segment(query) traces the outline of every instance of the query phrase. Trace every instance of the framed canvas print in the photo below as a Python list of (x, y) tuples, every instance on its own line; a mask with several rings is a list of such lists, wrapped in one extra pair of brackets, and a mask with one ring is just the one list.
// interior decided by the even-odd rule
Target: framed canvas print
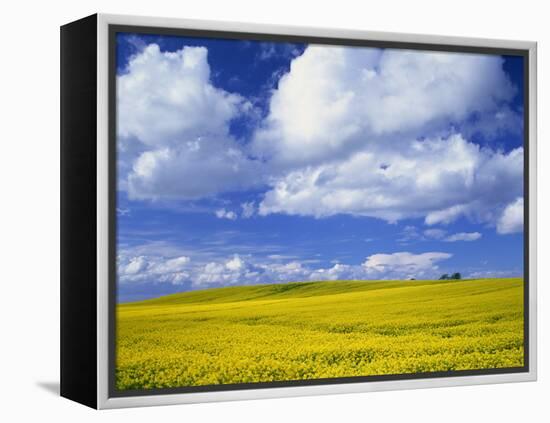
[(475, 39), (106, 15), (97, 14), (61, 27), (61, 395), (95, 408), (105, 408), (536, 380), (536, 43), (530, 42)]

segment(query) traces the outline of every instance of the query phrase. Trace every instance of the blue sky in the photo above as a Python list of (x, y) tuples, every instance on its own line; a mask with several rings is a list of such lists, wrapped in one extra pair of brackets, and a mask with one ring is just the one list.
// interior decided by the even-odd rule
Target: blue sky
[(449, 272), (460, 272), (466, 277), (520, 276), (523, 271), (523, 97), (523, 63), (520, 57), (341, 47), (135, 34), (117, 34), (117, 148), (118, 162), (117, 231), (118, 301), (131, 301), (182, 291), (232, 285), (330, 279), (432, 279)]

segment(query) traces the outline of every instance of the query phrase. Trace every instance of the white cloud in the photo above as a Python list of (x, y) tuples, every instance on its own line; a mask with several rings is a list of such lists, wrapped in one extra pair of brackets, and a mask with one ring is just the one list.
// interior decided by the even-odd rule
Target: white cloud
[(432, 211), (427, 214), (425, 220), (426, 225), (442, 224), (449, 224), (468, 211), (468, 206), (463, 204), (457, 204), (444, 209)]
[(139, 251), (144, 251), (143, 247), (129, 250), (121, 250), (117, 262), (118, 275), (120, 283), (126, 286), (147, 284), (154, 285), (160, 284), (183, 285), (189, 288), (201, 288), (231, 285), (242, 285), (264, 283), (280, 283), (325, 280), (365, 280), (423, 278), (435, 278), (439, 276), (437, 263), (451, 257), (451, 254), (436, 252), (417, 254), (406, 252), (400, 252), (392, 254), (375, 254), (366, 258), (363, 264), (348, 264), (332, 261), (330, 268), (319, 265), (317, 260), (298, 259), (291, 256), (273, 255), (262, 257), (248, 255), (232, 254), (228, 256), (202, 256), (193, 252), (188, 256), (132, 255)]
[(257, 132), (254, 146), (257, 153), (278, 162), (310, 164), (318, 160), (340, 158), (352, 151), (360, 150), (370, 144), (380, 143), (399, 144), (399, 138), (426, 134), (448, 127), (450, 122), (461, 123), (474, 112), (496, 112), (502, 102), (511, 99), (515, 91), (502, 68), (503, 58), (485, 55), (337, 47), (310, 45), (303, 54), (292, 61), (290, 72), (281, 78), (270, 102), (270, 112), (261, 130)]
[(462, 232), (460, 233), (456, 233), (449, 236), (445, 238), (446, 243), (447, 242), (468, 241), (474, 241), (480, 239), (482, 236), (482, 234), (478, 232), (472, 232), (470, 233)]
[(294, 260), (283, 262), (250, 258), (246, 259), (235, 255), (232, 259), (209, 263), (197, 273), (192, 282), (194, 286), (229, 284), (252, 284), (256, 283), (297, 282), (310, 280), (312, 274), (316, 271), (302, 261)]
[(267, 256), (267, 257), (272, 260), (283, 260), (294, 259), (298, 257), (294, 255), (276, 254), (271, 254)]
[(229, 124), (232, 119), (250, 109), (251, 104), (238, 95), (229, 93), (213, 86), (210, 80), (210, 68), (207, 61), (207, 49), (202, 47), (186, 47), (176, 52), (162, 52), (157, 44), (150, 44), (130, 60), (126, 72), (117, 77), (117, 123), (121, 168), (128, 175), (122, 175), (121, 187), (126, 188), (131, 199), (157, 199), (198, 198), (245, 187), (257, 182), (257, 163), (247, 158), (239, 145), (229, 133)]
[(262, 263), (258, 266), (270, 277), (275, 278), (275, 280), (284, 281), (284, 280), (291, 281), (298, 281), (306, 279), (309, 274), (311, 270), (306, 268), (300, 261), (295, 260), (290, 262), (282, 263), (268, 263), (266, 264)]
[(363, 151), (338, 162), (305, 167), (288, 173), (283, 177), (274, 180), (272, 189), (266, 193), (259, 207), (259, 214), (284, 213), (292, 215), (304, 215), (323, 217), (342, 213), (380, 218), (392, 223), (407, 218), (425, 217), (426, 224), (449, 223), (463, 215), (482, 221), (491, 221), (495, 219), (494, 212), (522, 193), (523, 151), (520, 147), (507, 154), (481, 148), (477, 145), (469, 142), (457, 134), (445, 139), (414, 141), (395, 150)]
[(313, 270), (309, 275), (309, 279), (313, 281), (318, 280), (357, 280), (368, 279), (370, 278), (362, 265), (351, 265), (339, 263), (335, 263), (331, 268), (321, 268)]
[(186, 142), (175, 148), (164, 148), (156, 150), (143, 152), (134, 162), (128, 177), (128, 194), (131, 199), (193, 199), (211, 196), (230, 190), (238, 190), (255, 185), (258, 181), (257, 172), (258, 164), (250, 160), (227, 139), (202, 139)]
[(435, 240), (441, 240), (446, 242), (469, 241), (474, 241), (481, 238), (482, 234), (478, 232), (463, 232), (452, 234), (447, 236), (447, 231), (439, 228), (429, 228), (420, 233), (416, 226), (407, 225), (404, 228), (400, 234), (400, 238), (396, 240), (402, 244), (406, 244), (412, 241), (425, 241), (430, 239)]
[(423, 234), (428, 238), (435, 239), (439, 239), (443, 238), (446, 234), (447, 233), (445, 230), (436, 228), (430, 228), (432, 229), (428, 229), (424, 230)]
[[(448, 224), (463, 216), (475, 221), (494, 223), (505, 205), (522, 193), (523, 148), (504, 152), (470, 142), (460, 133), (483, 133), (490, 139), (499, 131), (512, 130), (510, 123), (514, 114), (507, 104), (516, 92), (502, 68), (503, 58), (487, 55), (309, 46), (302, 55), (292, 61), (290, 71), (281, 78), (270, 102), (269, 114), (255, 135), (252, 150), (281, 174), (273, 173), (268, 191), (259, 205), (259, 215), (278, 213), (323, 217), (344, 213), (379, 218), (392, 222), (407, 218), (424, 218), (427, 225)], [(477, 115), (475, 128), (470, 120)]]
[(524, 211), (524, 203), (523, 198), (517, 198), (516, 200), (507, 205), (499, 219), (497, 223), (497, 232), (500, 234), (508, 234), (515, 233), (523, 231)]
[(133, 275), (143, 270), (146, 266), (146, 261), (144, 257), (143, 256), (139, 256), (137, 257), (133, 257), (130, 261), (123, 269), (123, 274), (129, 275)]
[(232, 271), (237, 271), (243, 268), (244, 264), (243, 260), (237, 255), (235, 255), (231, 260), (227, 261), (225, 265), (227, 269), (231, 270)]
[(238, 276), (240, 274), (237, 272), (227, 272), (227, 270), (223, 264), (212, 262), (210, 262), (203, 267), (202, 270), (192, 282), (193, 285), (200, 285), (219, 284), (219, 285), (231, 283), (237, 283), (230, 279), (234, 276)]
[(407, 252), (398, 252), (391, 254), (376, 254), (369, 256), (363, 265), (369, 275), (383, 275), (384, 277), (407, 278), (413, 277), (418, 278), (433, 276), (433, 272), (438, 269), (437, 262), (448, 259), (453, 256), (447, 253), (439, 252), (430, 252), (418, 254)]
[(118, 258), (118, 275), (121, 283), (137, 283), (146, 282), (179, 284), (185, 281), (189, 276), (189, 268), (190, 258), (186, 256), (179, 256), (167, 258), (156, 256), (129, 256), (123, 252)]
[(251, 218), (256, 212), (256, 207), (254, 202), (250, 202), (245, 202), (241, 204), (242, 211), (241, 216), (243, 218)]
[[(292, 60), (289, 72), (280, 78), (271, 98), (267, 117), (260, 123), (250, 145), (230, 135), (230, 122), (251, 112), (253, 106), (242, 97), (215, 87), (211, 81), (206, 47), (186, 47), (176, 52), (163, 52), (152, 43), (133, 57), (124, 73), (118, 77), (118, 121), (121, 179), (120, 185), (132, 199), (151, 200), (194, 199), (253, 188), (267, 189), (261, 201), (241, 204), (243, 218), (274, 213), (320, 217), (342, 214), (373, 217), (392, 222), (410, 218), (422, 218), (427, 225), (447, 224), (463, 217), (479, 223), (499, 224), (499, 234), (511, 231), (502, 210), (522, 194), (523, 148), (506, 152), (469, 142), (465, 136), (480, 132), (489, 139), (502, 132), (516, 130), (517, 115), (508, 104), (516, 92), (502, 68), (503, 58), (486, 55), (318, 46), (308, 46), (303, 54)], [(228, 211), (221, 218), (236, 219), (236, 212)], [(274, 50), (266, 43), (266, 55)]]
[(187, 267), (190, 260), (190, 258), (185, 256), (173, 258), (167, 260), (162, 263), (155, 265), (155, 273), (171, 273), (178, 272)]
[(237, 255), (229, 259), (209, 262), (202, 266), (196, 268), (190, 280), (191, 286), (198, 287), (222, 285), (230, 285), (237, 284), (241, 285), (257, 283), (259, 274), (251, 263), (247, 263), (244, 259)]
[(207, 61), (207, 49), (203, 47), (186, 47), (176, 52), (162, 52), (157, 44), (150, 44), (130, 60), (125, 73), (117, 78), (118, 122), (118, 136), (123, 137), (137, 137), (141, 143), (154, 147), (181, 144), (182, 137), (193, 140), (206, 134), (227, 135), (227, 122), (236, 115), (243, 100), (240, 96), (228, 93), (213, 86), (210, 81), (210, 68)]
[(237, 218), (237, 216), (235, 212), (227, 210), (224, 208), (223, 208), (215, 211), (215, 213), (216, 217), (221, 219), (236, 220)]

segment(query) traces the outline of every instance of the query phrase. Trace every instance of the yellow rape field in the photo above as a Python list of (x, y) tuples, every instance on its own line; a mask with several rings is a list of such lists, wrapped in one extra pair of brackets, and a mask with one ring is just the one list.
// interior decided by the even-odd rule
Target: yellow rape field
[(325, 378), (517, 367), (523, 366), (523, 282), (521, 278), (451, 281), (394, 281), (388, 282), (352, 281), (311, 282), (222, 288), (176, 294), (152, 300), (117, 305), (116, 341), (116, 388), (123, 390), (312, 379)]

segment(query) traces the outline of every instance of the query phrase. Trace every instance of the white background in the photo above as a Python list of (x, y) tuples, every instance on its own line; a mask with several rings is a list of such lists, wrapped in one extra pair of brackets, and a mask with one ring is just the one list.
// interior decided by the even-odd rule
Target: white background
[[(2, 267), (0, 302), (1, 341), (0, 346), (0, 418), (4, 421), (156, 421), (292, 422), (296, 421), (447, 422), (541, 422), (550, 420), (550, 368), (546, 359), (549, 351), (547, 331), (550, 314), (545, 308), (549, 290), (548, 229), (549, 203), (545, 193), (550, 180), (548, 160), (548, 81), (550, 69), (548, 15), (544, 1), (536, 0), (462, 0), (458, 1), (426, 0), (381, 1), (261, 0), (201, 0), (35, 1), (4, 1), (2, 9), (0, 60), (0, 96), (2, 117), (0, 121), (0, 184), (2, 199), (0, 210), (0, 247)], [(96, 12), (151, 15), (157, 16), (385, 31), (531, 40), (539, 41), (539, 283), (539, 382), (530, 383), (361, 394), (162, 407), (97, 412), (58, 397), (59, 307), (59, 25)]]

